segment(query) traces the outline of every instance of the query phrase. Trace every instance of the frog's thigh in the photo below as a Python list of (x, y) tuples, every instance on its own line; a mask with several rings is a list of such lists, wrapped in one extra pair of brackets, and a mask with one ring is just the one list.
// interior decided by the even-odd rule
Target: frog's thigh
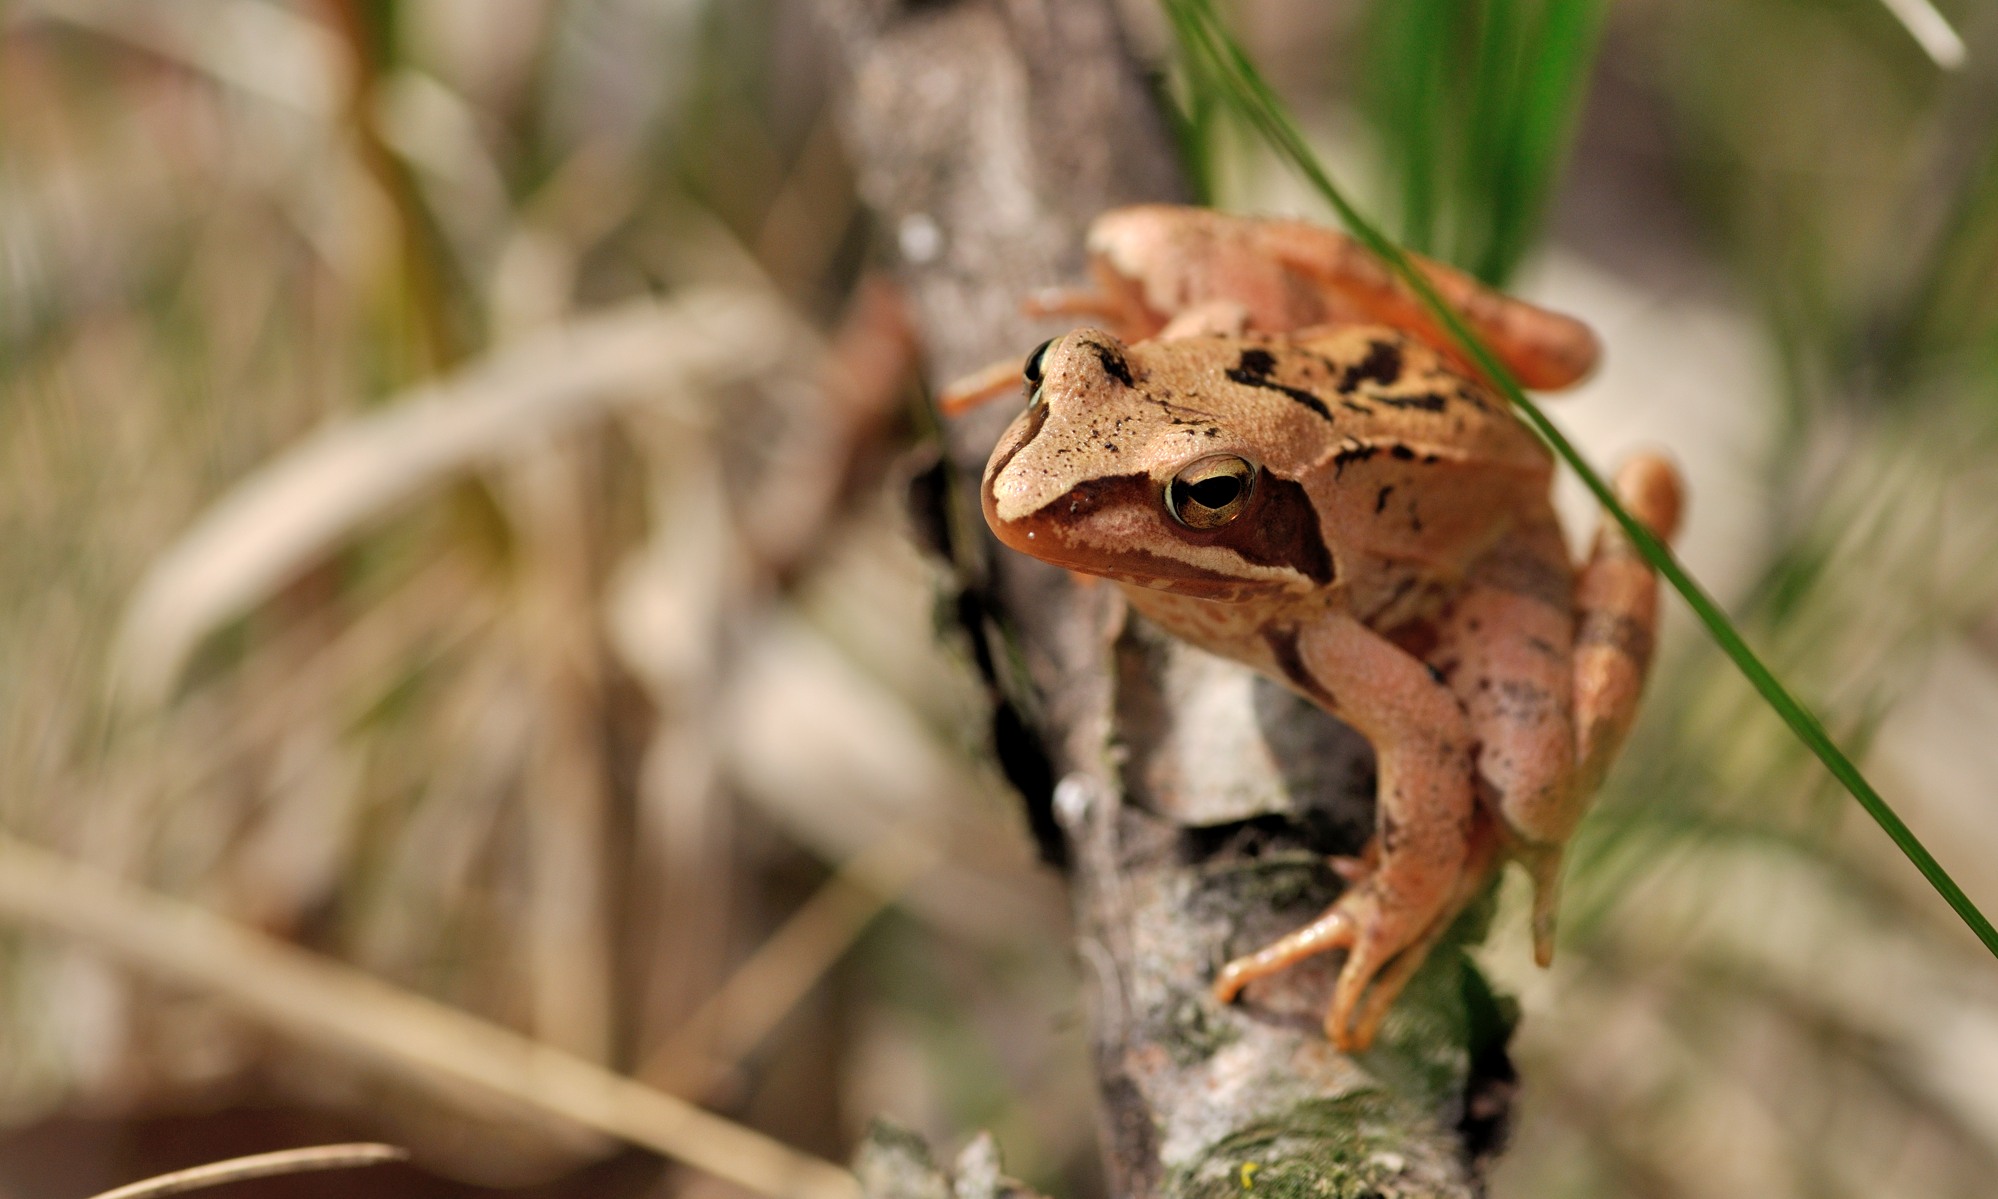
[(1461, 595), (1441, 622), (1437, 644), (1428, 657), (1463, 703), (1478, 750), (1475, 769), (1496, 810), (1516, 836), (1533, 843), (1555, 846), (1567, 840), (1581, 812), (1572, 782), (1574, 767), (1572, 574), (1558, 528), (1549, 520), (1516, 530), (1478, 562)]
[[(1552, 390), (1571, 386), (1590, 372), (1600, 357), (1600, 343), (1586, 324), (1486, 287), (1471, 276), (1419, 255), (1409, 257), (1440, 295), (1485, 339), (1507, 368), (1531, 390)], [(1342, 234), (1302, 223), (1278, 221), (1264, 225), (1261, 250), (1328, 291), (1338, 307), (1356, 310), (1367, 319), (1401, 328), (1447, 354), (1459, 357), (1455, 339), (1436, 323), (1423, 304), (1370, 253)]]

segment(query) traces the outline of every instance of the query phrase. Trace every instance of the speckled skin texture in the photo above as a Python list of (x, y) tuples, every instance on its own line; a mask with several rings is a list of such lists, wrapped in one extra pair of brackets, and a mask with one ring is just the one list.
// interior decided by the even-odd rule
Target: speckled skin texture
[[(1619, 534), (1605, 533), (1581, 572), (1570, 563), (1549, 501), (1550, 455), (1482, 384), (1424, 339), (1430, 326), (1338, 322), (1405, 315), (1402, 295), (1339, 235), (1292, 222), (1249, 222), (1194, 210), (1149, 207), (1107, 214), (1090, 237), (1101, 292), (1060, 302), (1112, 315), (1122, 332), (1158, 335), (1132, 344), (1099, 329), (1066, 334), (1027, 364), (1032, 402), (998, 443), (983, 479), (984, 515), (1004, 544), (1062, 566), (1118, 581), (1135, 609), (1187, 641), (1246, 663), (1321, 705), (1369, 738), (1379, 757), (1377, 836), (1364, 859), (1336, 864), (1354, 883), (1320, 919), (1220, 972), (1215, 994), (1228, 1002), (1250, 982), (1329, 948), (1348, 950), (1324, 1025), (1340, 1048), (1362, 1048), (1429, 947), (1507, 853), (1525, 863), (1536, 884), (1536, 956), (1548, 959), (1561, 851), (1635, 713), (1656, 613), (1655, 580)], [(1485, 291), (1433, 267), (1507, 360), (1544, 384), (1572, 382), (1595, 360), (1595, 341), (1580, 324)], [(1642, 457), (1624, 468), (1617, 485), (1641, 520), (1669, 535), (1679, 507), (1677, 477), (1661, 460)], [(1218, 513), (1184, 506), (1184, 488), (1215, 473), (1219, 462), (1248, 480)]]

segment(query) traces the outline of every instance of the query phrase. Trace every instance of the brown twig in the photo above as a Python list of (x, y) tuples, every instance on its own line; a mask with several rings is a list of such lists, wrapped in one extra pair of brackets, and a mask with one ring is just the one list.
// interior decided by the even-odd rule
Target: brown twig
[[(1078, 587), (1060, 571), (999, 550), (978, 520), (977, 478), (1009, 412), (996, 403), (943, 426), (944, 481), (931, 527), (946, 534), (965, 590), (958, 609), (1000, 702), (993, 738), (1003, 766), (1068, 856), (1103, 1104), (1102, 1123), (1113, 1196), (1237, 1196), (1247, 1189), (1461, 1198), (1477, 1191), (1476, 1165), (1504, 1108), (1503, 1025), (1476, 975), (1453, 949), (1436, 954), (1365, 1061), (1336, 1054), (1318, 1029), (1337, 961), (1321, 960), (1267, 983), (1248, 1006), (1218, 1008), (1206, 994), (1216, 964), (1317, 913), (1338, 891), (1324, 854), (1357, 852), (1372, 825), (1366, 745), (1305, 701), (1126, 618), (1114, 589)], [(850, 81), (845, 126), (859, 186), (899, 252), (900, 274), (935, 386), (1018, 354), (1063, 326), (1031, 323), (1019, 310), (1022, 296), (1079, 279), (1084, 228), (1106, 207), (1186, 196), (1153, 93), (1123, 46), (1111, 0), (965, 0), (917, 5), (878, 0), (820, 0)]]

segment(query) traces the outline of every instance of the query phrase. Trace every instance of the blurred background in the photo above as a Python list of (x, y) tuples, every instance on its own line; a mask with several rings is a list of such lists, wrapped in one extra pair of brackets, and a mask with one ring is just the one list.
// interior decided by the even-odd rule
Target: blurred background
[[(0, 9), (0, 869), (37, 846), (121, 880), (76, 903), (168, 895), (700, 1103), (808, 1152), (841, 1161), (871, 1116), (886, 1112), (951, 1149), (990, 1128), (1011, 1171), (1060, 1198), (1099, 1195), (1092, 1094), (1060, 889), (987, 756), (985, 696), (948, 626), (949, 577), (915, 545), (902, 500), (931, 428), (880, 234), (854, 197), (808, 0), (12, 0)], [(1342, 178), (1409, 243), (1594, 322), (1609, 347), (1605, 372), (1549, 409), (1605, 465), (1638, 444), (1668, 447), (1691, 478), (1685, 557), (1987, 912), (1998, 905), (1998, 13), (1965, 0), (1625, 0), (1241, 0), (1226, 11)], [(1523, 1002), (1516, 1137), (1493, 1182), (1496, 1196), (1984, 1195), (1998, 1169), (1998, 967), (1675, 607), (1644, 716), (1575, 853), (1556, 967), (1531, 969), (1515, 879), (1482, 960)], [(744, 1192), (579, 1129), (558, 1102), (504, 1105), (432, 1070), (325, 1036), (337, 993), (291, 992), (279, 1019), (232, 1016), (256, 968), (168, 985), (118, 966), (115, 941), (21, 931), (25, 903), (0, 891), (0, 1196), (83, 1196), (158, 1170), (308, 1141), (367, 1135), (411, 1145), (418, 1165), (349, 1180), (291, 1180), (261, 1193), (703, 1195)], [(1315, 202), (1178, 75), (1157, 13), (1130, 0), (1133, 40), (1174, 100), (1190, 168), (1216, 204), (1323, 217)], [(1578, 541), (1595, 522), (1578, 491), (1565, 497)]]

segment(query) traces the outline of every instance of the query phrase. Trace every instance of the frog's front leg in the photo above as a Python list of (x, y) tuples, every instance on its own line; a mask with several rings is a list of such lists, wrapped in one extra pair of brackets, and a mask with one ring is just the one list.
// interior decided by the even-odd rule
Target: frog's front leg
[(1471, 741), (1462, 706), (1426, 665), (1345, 615), (1329, 615), (1300, 629), (1273, 630), (1265, 634), (1276, 664), (1296, 687), (1360, 731), (1375, 747), (1378, 762), (1377, 863), (1363, 881), (1349, 889), (1317, 920), (1259, 951), (1226, 964), (1213, 986), (1217, 1001), (1230, 1002), (1248, 982), (1277, 972), (1310, 955), (1339, 947), (1349, 950), (1324, 1021), (1327, 1035), (1343, 1050), (1364, 1048), (1373, 1031), (1355, 1024), (1367, 988), (1395, 957), (1425, 938), (1439, 919), (1446, 919), (1464, 870), (1474, 806), (1471, 782)]

